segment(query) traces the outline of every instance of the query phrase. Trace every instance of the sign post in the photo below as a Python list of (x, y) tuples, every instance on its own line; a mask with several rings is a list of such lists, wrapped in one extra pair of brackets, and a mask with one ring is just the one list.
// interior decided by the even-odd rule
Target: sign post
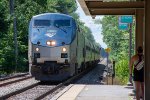
[[(131, 52), (132, 46), (132, 27), (133, 17), (131, 16), (120, 16), (119, 18), (119, 22), (129, 24), (129, 63), (131, 59), (131, 54), (132, 50)], [(130, 64), (128, 64), (128, 67), (130, 67)]]
[[(119, 19), (119, 24), (125, 24), (127, 24), (129, 27), (129, 61), (131, 60), (131, 56), (132, 42), (132, 27), (133, 17), (129, 15), (125, 15), (127, 16), (120, 16)], [(124, 28), (120, 28), (118, 29), (122, 29), (123, 31), (123, 29), (128, 30), (128, 28), (125, 27), (125, 25), (124, 26)], [(121, 26), (123, 27), (123, 25)], [(119, 26), (120, 26), (121, 25), (119, 25)]]
[(107, 52), (107, 86), (108, 84), (108, 61), (109, 53), (111, 50), (112, 49), (108, 48), (104, 50)]

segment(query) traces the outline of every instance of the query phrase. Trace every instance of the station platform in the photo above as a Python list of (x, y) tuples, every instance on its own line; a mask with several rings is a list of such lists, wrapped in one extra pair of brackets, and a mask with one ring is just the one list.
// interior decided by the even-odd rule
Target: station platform
[(136, 100), (134, 99), (133, 99), (133, 95), (131, 95), (133, 88), (132, 86), (128, 86), (112, 85), (88, 85), (76, 84), (72, 84), (68, 86), (55, 96), (50, 100)]

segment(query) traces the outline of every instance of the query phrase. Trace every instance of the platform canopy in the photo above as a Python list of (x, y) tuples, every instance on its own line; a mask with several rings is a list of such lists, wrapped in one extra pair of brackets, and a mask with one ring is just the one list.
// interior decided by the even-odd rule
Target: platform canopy
[(79, 3), (84, 11), (86, 15), (93, 16), (93, 17), (97, 15), (135, 15), (136, 11), (136, 9), (144, 9), (144, 1), (127, 1), (113, 2), (109, 0), (111, 2), (105, 2), (102, 0), (78, 0)]

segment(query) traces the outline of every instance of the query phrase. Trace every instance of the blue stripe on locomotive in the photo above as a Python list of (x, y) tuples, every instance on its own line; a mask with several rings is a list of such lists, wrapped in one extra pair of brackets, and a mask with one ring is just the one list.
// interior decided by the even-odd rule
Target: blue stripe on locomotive
[[(39, 45), (45, 46), (49, 46), (46, 43), (46, 41), (52, 40), (56, 41), (56, 45), (54, 46), (60, 46), (64, 45), (63, 42), (67, 45), (71, 43), (74, 39), (76, 35), (76, 31), (77, 27), (76, 28), (75, 20), (71, 17), (67, 15), (63, 14), (55, 13), (44, 13), (46, 14), (41, 14), (33, 17), (30, 22), (29, 33), (29, 37), (31, 41), (33, 44), (37, 44), (39, 41), (40, 43)], [(70, 20), (70, 26), (58, 27), (54, 26), (54, 20)], [(34, 26), (34, 21), (37, 20), (43, 20), (41, 19), (45, 20), (49, 20), (51, 21), (51, 25), (49, 26)]]

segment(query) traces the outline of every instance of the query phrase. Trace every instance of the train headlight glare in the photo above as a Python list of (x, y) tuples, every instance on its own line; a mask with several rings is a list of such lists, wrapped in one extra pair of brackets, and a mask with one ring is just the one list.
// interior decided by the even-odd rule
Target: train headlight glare
[(47, 41), (46, 44), (50, 46), (55, 46), (56, 44), (56, 42), (54, 41)]
[(57, 43), (55, 41), (51, 41), (51, 45), (53, 46)]
[(64, 46), (62, 49), (63, 52), (66, 52), (67, 50)]
[(34, 49), (38, 52), (39, 50), (39, 48)]
[(46, 42), (47, 45), (51, 45), (51, 42), (49, 41)]

